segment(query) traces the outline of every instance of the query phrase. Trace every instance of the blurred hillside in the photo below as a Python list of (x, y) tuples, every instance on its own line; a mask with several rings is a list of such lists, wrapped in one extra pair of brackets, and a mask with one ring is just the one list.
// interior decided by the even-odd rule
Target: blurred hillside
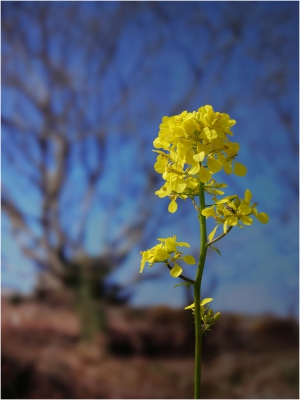
[[(39, 300), (17, 296), (2, 298), (2, 398), (193, 398), (193, 322), (192, 313), (160, 307), (144, 309), (134, 309), (127, 306), (108, 306), (101, 309), (101, 330), (87, 338), (83, 333), (79, 317), (73, 312), (75, 297), (69, 292), (62, 295), (56, 293)], [(203, 383), (203, 398), (298, 398), (298, 323), (291, 319), (282, 319), (269, 316), (255, 316), (250, 317), (231, 314), (224, 314), (204, 340)]]

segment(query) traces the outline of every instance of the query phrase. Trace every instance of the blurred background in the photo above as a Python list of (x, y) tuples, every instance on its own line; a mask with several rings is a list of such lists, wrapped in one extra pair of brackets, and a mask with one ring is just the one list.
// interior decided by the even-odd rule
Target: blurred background
[[(2, 316), (2, 398), (193, 398), (193, 317), (182, 309), (192, 302), (192, 293), (184, 287), (173, 287), (179, 282), (157, 265), (139, 275), (140, 252), (156, 245), (158, 237), (177, 235), (178, 240), (190, 242), (192, 254), (197, 257), (199, 246), (199, 227), (192, 204), (181, 200), (176, 214), (167, 213), (168, 201), (154, 195), (164, 182), (152, 167), (157, 157), (152, 151), (162, 117), (195, 110), (210, 103), (216, 111), (225, 112), (238, 122), (233, 128), (234, 140), (240, 143), (239, 161), (247, 166), (248, 172), (244, 178), (222, 175), (218, 179), (229, 184), (226, 195), (251, 190), (259, 210), (269, 213), (268, 225), (257, 223), (244, 230), (234, 229), (218, 244), (222, 257), (212, 251), (208, 253), (203, 282), (203, 297), (213, 297), (212, 309), (222, 312), (222, 318), (205, 339), (203, 371), (203, 396), (210, 398), (298, 398), (298, 210), (298, 92), (299, 4), (295, 2), (9, 2), (2, 2)], [(194, 266), (187, 266), (186, 275), (194, 277)]]

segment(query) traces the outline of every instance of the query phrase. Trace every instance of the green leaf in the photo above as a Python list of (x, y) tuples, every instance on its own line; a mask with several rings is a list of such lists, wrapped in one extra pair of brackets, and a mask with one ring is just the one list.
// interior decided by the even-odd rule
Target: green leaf
[(221, 253), (219, 249), (213, 246), (210, 246), (213, 251), (216, 251), (221, 257)]
[(173, 287), (175, 288), (180, 286), (184, 286), (188, 288), (190, 288), (191, 284), (188, 282), (184, 282), (177, 284)]
[(222, 313), (218, 312), (214, 315), (214, 321), (216, 321), (220, 318), (221, 314)]

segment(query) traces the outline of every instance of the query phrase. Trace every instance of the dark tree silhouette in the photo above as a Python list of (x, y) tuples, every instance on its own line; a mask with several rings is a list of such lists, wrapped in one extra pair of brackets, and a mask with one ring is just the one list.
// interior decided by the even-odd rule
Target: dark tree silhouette
[[(297, 77), (298, 67), (293, 55), (298, 48), (297, 33), (288, 28), (295, 25), (294, 7), (274, 6), (271, 11), (259, 3), (240, 3), (237, 8), (230, 3), (217, 3), (214, 10), (203, 3), (174, 2), (171, 7), (165, 2), (98, 2), (60, 2), (3, 2), (2, 7), (2, 167), (2, 208), (9, 220), (13, 236), (25, 256), (35, 261), (42, 271), (40, 287), (60, 287), (71, 280), (70, 273), (81, 260), (89, 260), (86, 264), (101, 266), (100, 280), (126, 260), (133, 246), (137, 244), (141, 249), (149, 247), (149, 239), (168, 218), (165, 205), (159, 206), (153, 193), (160, 186), (159, 175), (153, 171), (154, 154), (149, 151), (162, 115), (173, 115), (185, 109), (192, 110), (205, 103), (217, 102), (217, 106), (229, 113), (242, 101), (246, 106), (258, 101), (266, 101), (274, 111), (287, 137), (285, 152), (293, 157), (297, 151), (296, 119), (289, 93)], [(96, 257), (89, 254), (88, 243), (93, 232), (91, 224), (95, 218), (102, 229), (94, 231), (99, 237), (99, 247)], [(286, 174), (288, 164), (276, 164), (279, 175), (289, 179), (284, 183), (297, 190), (296, 174)], [(177, 213), (184, 226), (188, 209), (184, 205)], [(228, 75), (242, 59), (234, 79), (240, 84), (234, 84)], [(212, 286), (217, 287), (216, 279), (212, 276)], [(286, 206), (280, 213), (290, 213)], [(154, 272), (153, 279), (161, 275)], [(271, 161), (273, 152), (268, 152)]]

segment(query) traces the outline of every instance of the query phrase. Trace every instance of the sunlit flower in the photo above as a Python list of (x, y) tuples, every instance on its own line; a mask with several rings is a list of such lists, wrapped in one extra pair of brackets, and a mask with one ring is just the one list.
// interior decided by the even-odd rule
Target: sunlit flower
[(195, 264), (196, 262), (193, 256), (189, 255), (183, 256), (182, 252), (178, 250), (178, 247), (191, 247), (188, 243), (176, 241), (176, 236), (165, 238), (159, 238), (157, 239), (160, 243), (148, 250), (141, 252), (142, 258), (140, 268), (140, 273), (142, 272), (147, 261), (150, 269), (154, 263), (164, 262), (165, 265), (170, 264), (174, 265), (170, 271), (171, 276), (175, 278), (181, 275), (183, 270), (177, 263), (180, 259), (181, 260), (188, 264)]
[(230, 128), (237, 122), (224, 113), (215, 112), (211, 105), (206, 105), (193, 112), (185, 111), (178, 115), (163, 117), (158, 136), (153, 142), (154, 148), (163, 150), (153, 150), (159, 154), (154, 167), (166, 182), (161, 188), (155, 192), (160, 197), (169, 196), (171, 201), (167, 210), (173, 213), (177, 210), (176, 198), (182, 198), (191, 197), (198, 193), (200, 182), (205, 184), (207, 192), (211, 194), (224, 194), (217, 187), (213, 175), (223, 170), (228, 174), (234, 173), (239, 176), (244, 176), (247, 171), (246, 167), (234, 159), (238, 156), (239, 146), (238, 142), (232, 142), (227, 138), (233, 134)]
[(226, 232), (229, 227), (238, 226), (242, 228), (253, 223), (252, 214), (262, 223), (267, 223), (269, 218), (267, 214), (263, 212), (258, 213), (257, 208), (256, 210), (257, 203), (251, 204), (252, 195), (251, 191), (247, 189), (242, 200), (236, 195), (228, 196), (218, 200), (214, 197), (215, 204), (202, 210), (202, 215), (214, 218), (217, 224), (208, 237), (210, 242), (213, 238), (219, 225), (223, 225), (223, 231)]

